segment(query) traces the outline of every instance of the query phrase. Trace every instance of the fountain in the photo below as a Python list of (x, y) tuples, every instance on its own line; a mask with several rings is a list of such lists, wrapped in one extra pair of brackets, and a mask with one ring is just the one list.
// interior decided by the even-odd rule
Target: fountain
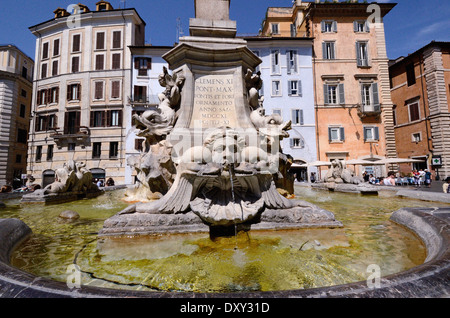
[(367, 194), (378, 194), (379, 189), (375, 186), (364, 182), (363, 178), (355, 176), (352, 170), (346, 168), (342, 161), (337, 159), (332, 162), (330, 168), (327, 173), (323, 178), (317, 182), (312, 184), (312, 187), (319, 189), (340, 192), (352, 193)]
[[(166, 89), (160, 96), (160, 105), (156, 111), (148, 111), (140, 116), (133, 116), (138, 136), (146, 136), (148, 153), (134, 163), (141, 181), (134, 193), (145, 192), (144, 198), (152, 197), (155, 193), (164, 194), (159, 200), (134, 204), (107, 221), (99, 236), (138, 235), (158, 233), (174, 233), (209, 230), (212, 237), (232, 235), (242, 230), (247, 231), (254, 228), (342, 227), (341, 223), (335, 219), (332, 213), (301, 200), (289, 200), (280, 194), (274, 180), (274, 175), (280, 175), (280, 160), (283, 156), (279, 141), (289, 136), (291, 122), (283, 122), (280, 115), (265, 115), (263, 101), (258, 92), (262, 85), (260, 74), (253, 71), (262, 61), (247, 48), (245, 40), (236, 38), (236, 22), (229, 20), (229, 1), (214, 0), (210, 1), (195, 1), (196, 17), (190, 21), (191, 36), (180, 38), (180, 44), (163, 56), (169, 64), (172, 75), (165, 68), (159, 82)], [(153, 189), (149, 184), (155, 184), (163, 191)], [(136, 194), (129, 194), (129, 200), (136, 200)]]
[[(444, 204), (431, 208), (429, 202), (400, 199), (390, 193), (356, 198), (354, 194), (328, 192), (318, 194), (314, 189), (296, 188), (296, 196), (307, 200), (289, 200), (279, 193), (274, 180), (283, 158), (278, 141), (287, 137), (290, 126), (275, 115), (266, 116), (258, 92), (261, 82), (254, 68), (261, 61), (249, 51), (244, 41), (235, 38), (235, 23), (228, 19), (229, 0), (196, 0), (196, 19), (191, 20), (191, 37), (181, 38), (180, 45), (165, 55), (173, 74), (164, 69), (159, 81), (166, 90), (160, 96), (160, 108), (133, 118), (138, 135), (146, 138), (147, 153), (130, 160), (137, 170), (141, 184), (125, 193), (127, 200), (135, 203), (124, 202), (125, 191), (120, 190), (85, 200), (79, 200), (51, 206), (7, 204), (0, 213), (0, 297), (95, 297), (196, 298), (219, 297), (259, 298), (336, 297), (441, 297), (450, 295), (449, 228), (450, 209)], [(42, 191), (41, 196), (60, 195), (72, 189), (59, 176), (57, 182)], [(60, 176), (83, 172), (82, 165), (70, 161)], [(366, 275), (377, 263), (383, 268), (382, 276)], [(76, 218), (62, 219), (61, 211), (79, 212)], [(166, 310), (181, 310), (172, 302)]]
[(85, 168), (85, 162), (77, 162), (73, 160), (69, 160), (62, 168), (56, 169), (55, 174), (55, 182), (48, 185), (43, 189), (36, 190), (32, 193), (24, 195), (21, 200), (25, 204), (37, 203), (50, 204), (68, 202), (85, 198), (93, 198), (104, 193), (104, 191), (99, 189), (96, 184), (93, 183), (92, 173)]

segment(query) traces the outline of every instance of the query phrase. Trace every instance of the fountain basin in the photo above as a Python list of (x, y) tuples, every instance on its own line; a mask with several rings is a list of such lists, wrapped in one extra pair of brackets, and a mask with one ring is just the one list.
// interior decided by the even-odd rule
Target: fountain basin
[(78, 289), (70, 289), (66, 283), (59, 282), (45, 278), (40, 278), (13, 267), (9, 261), (12, 250), (21, 242), (29, 236), (31, 232), (23, 222), (12, 219), (4, 219), (0, 221), (0, 293), (0, 297), (122, 297), (157, 298), (207, 298), (224, 297), (247, 298), (324, 297), (448, 297), (450, 290), (448, 283), (450, 279), (450, 264), (449, 260), (450, 252), (450, 233), (449, 229), (450, 215), (450, 208), (405, 208), (397, 211), (390, 217), (391, 221), (401, 225), (414, 232), (425, 244), (427, 251), (427, 257), (425, 263), (402, 272), (381, 278), (379, 288), (370, 288), (366, 281), (328, 287), (280, 291), (258, 292), (210, 293), (178, 292), (151, 292), (131, 290), (123, 290), (86, 286), (82, 286)]

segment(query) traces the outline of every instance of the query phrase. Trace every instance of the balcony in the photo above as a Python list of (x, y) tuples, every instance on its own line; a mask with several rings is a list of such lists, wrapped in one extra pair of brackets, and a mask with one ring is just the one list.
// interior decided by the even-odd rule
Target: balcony
[(76, 129), (66, 129), (61, 133), (60, 128), (56, 128), (52, 129), (54, 131), (49, 136), (54, 139), (54, 141), (59, 148), (66, 144), (73, 143), (77, 145), (81, 145), (86, 143), (90, 136), (90, 128), (85, 126), (81, 126)]
[(360, 118), (373, 117), (379, 117), (381, 114), (381, 105), (379, 104), (375, 105), (358, 105), (358, 114)]
[(144, 96), (140, 95), (135, 95), (137, 96), (129, 96), (128, 99), (128, 104), (132, 106), (132, 107), (141, 106), (147, 107), (159, 105), (159, 99), (157, 95)]

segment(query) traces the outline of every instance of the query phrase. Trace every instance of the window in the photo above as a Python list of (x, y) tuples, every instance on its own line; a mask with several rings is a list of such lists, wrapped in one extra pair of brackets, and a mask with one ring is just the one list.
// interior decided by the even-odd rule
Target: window
[(280, 109), (273, 109), (272, 112), (272, 114), (277, 114), (281, 116), (282, 116), (282, 110)]
[(45, 79), (47, 76), (47, 63), (43, 63), (45, 64), (42, 64), (41, 69), (41, 79)]
[(116, 54), (112, 54), (112, 68), (113, 70), (120, 69), (121, 67), (121, 54), (119, 53), (114, 53)]
[(23, 89), (21, 91), (21, 96), (25, 98), (27, 97), (27, 91)]
[(368, 42), (357, 42), (356, 44), (357, 64), (360, 67), (365, 67), (369, 66), (368, 44)]
[(90, 126), (93, 127), (105, 127), (106, 125), (106, 119), (105, 112), (103, 111), (95, 111), (91, 112), (91, 121)]
[(296, 26), (295, 24), (291, 24), (290, 27), (290, 31), (291, 37), (296, 37), (297, 35), (297, 31)]
[(272, 62), (272, 74), (280, 74), (280, 51), (278, 50), (274, 50), (271, 52)]
[(28, 74), (28, 69), (26, 67), (22, 67), (22, 77), (26, 79), (28, 75), (27, 72)]
[(55, 39), (53, 43), (53, 56), (58, 56), (60, 53), (60, 39)]
[(332, 60), (333, 60), (336, 58), (335, 49), (335, 42), (324, 42), (322, 43), (323, 53), (323, 59)]
[(66, 112), (65, 114), (64, 123), (64, 134), (67, 135), (72, 135), (78, 133), (80, 130), (81, 116), (81, 112), (79, 111), (74, 111), (70, 112)]
[(109, 157), (111, 159), (116, 159), (118, 156), (118, 142), (110, 142)]
[(148, 74), (148, 70), (150, 70), (152, 66), (152, 59), (150, 58), (135, 58), (135, 69), (139, 70), (138, 71), (138, 75), (141, 76), (147, 76)]
[(295, 50), (289, 50), (286, 52), (287, 60), (287, 73), (289, 74), (293, 73), (297, 73), (297, 51)]
[(364, 141), (379, 141), (379, 128), (377, 127), (364, 127)]
[(22, 155), (18, 154), (17, 153), (15, 163), (21, 163), (22, 161)]
[(122, 110), (112, 110), (104, 111), (106, 110), (103, 110), (99, 111), (92, 111), (90, 114), (90, 127), (118, 127), (122, 126)]
[(95, 88), (94, 99), (97, 100), (103, 100), (104, 98), (104, 82), (95, 82)]
[(302, 96), (302, 88), (301, 81), (294, 80), (292, 81), (288, 81), (288, 85), (289, 93), (288, 91), (289, 96)]
[(359, 21), (354, 21), (354, 32), (363, 33), (370, 32), (370, 29), (369, 24), (366, 20), (363, 20)]
[(304, 140), (300, 138), (292, 138), (291, 141), (291, 148), (304, 148)]
[(57, 117), (54, 113), (53, 115), (48, 115), (46, 116), (40, 115), (36, 117), (35, 127), (35, 131), (38, 132), (42, 131), (46, 131), (57, 128)]
[(344, 142), (345, 140), (344, 128), (342, 127), (330, 127), (328, 128), (329, 132), (329, 142)]
[(80, 52), (80, 48), (81, 48), (80, 44), (81, 40), (81, 35), (79, 34), (74, 34), (72, 40), (72, 52)]
[(344, 84), (340, 83), (341, 84), (324, 84), (324, 103), (330, 105), (338, 105), (336, 104), (344, 105), (345, 103), (345, 95)]
[(321, 24), (321, 29), (323, 33), (333, 33), (337, 32), (337, 22), (335, 21), (322, 21)]
[(280, 34), (279, 31), (279, 24), (277, 23), (273, 23), (272, 22), (271, 27), (272, 34)]
[(145, 139), (135, 139), (135, 150), (140, 151), (138, 152), (143, 152), (144, 148), (144, 145)]
[(117, 49), (121, 48), (121, 31), (114, 31), (113, 34), (113, 40), (112, 47), (113, 49)]
[(379, 112), (381, 109), (379, 100), (378, 89), (378, 84), (376, 83), (369, 83), (367, 84), (361, 84), (361, 93), (363, 109), (364, 112)]
[(295, 109), (293, 110), (292, 111), (292, 124), (297, 125), (302, 125), (304, 124), (303, 111), (304, 110), (299, 109)]
[(96, 50), (104, 50), (105, 48), (105, 32), (98, 32), (96, 35)]
[(103, 54), (99, 54), (95, 56), (95, 70), (104, 70), (104, 56)]
[(416, 121), (420, 119), (420, 113), (419, 106), (419, 102), (415, 102), (413, 103), (408, 105), (409, 112), (409, 116), (410, 122)]
[(43, 90), (39, 90), (37, 94), (37, 102), (38, 106), (47, 104), (48, 100), (48, 90), (46, 89), (41, 89)]
[(76, 57), (72, 57), (72, 73), (78, 73), (80, 68), (79, 69), (80, 63), (80, 57), (78, 56), (74, 56)]
[(420, 132), (418, 133), (416, 133), (412, 134), (412, 142), (418, 143), (422, 141), (422, 136)]
[(281, 82), (279, 80), (275, 80), (273, 81), (272, 82), (272, 96), (282, 96), (281, 89)]
[(52, 76), (57, 76), (58, 74), (58, 61), (53, 61), (52, 64)]
[(408, 86), (411, 86), (415, 84), (416, 82), (416, 77), (415, 73), (414, 64), (410, 64), (406, 66), (407, 80)]
[(72, 101), (77, 100), (77, 101), (81, 99), (81, 84), (71, 84), (67, 86), (67, 99), (68, 101)]
[(95, 159), (100, 159), (101, 157), (101, 143), (99, 142), (95, 142), (93, 143), (92, 158)]
[(42, 59), (47, 59), (49, 56), (49, 43), (47, 42), (43, 44), (42, 55)]
[(26, 129), (22, 129), (18, 128), (17, 135), (17, 142), (19, 143), (26, 144), (27, 142), (28, 133)]
[(22, 118), (25, 118), (26, 114), (26, 105), (22, 104), (20, 106), (19, 116)]
[(37, 162), (41, 162), (42, 156), (42, 146), (37, 146), (36, 149), (36, 157), (35, 161)]
[(120, 95), (120, 90), (121, 82), (119, 81), (112, 81), (111, 84), (111, 99), (119, 99), (121, 94)]
[(122, 112), (119, 110), (113, 110), (108, 112), (107, 111), (108, 122), (108, 126), (113, 126), (111, 127), (117, 126), (121, 126), (121, 116)]
[(68, 143), (68, 151), (75, 151), (76, 147), (76, 144), (74, 143)]
[(47, 150), (47, 161), (52, 161), (53, 157), (53, 153), (54, 147), (53, 145), (48, 145)]
[(135, 84), (134, 89), (134, 101), (137, 102), (147, 102), (147, 87), (145, 86), (136, 86)]
[(50, 103), (55, 103), (56, 105), (59, 101), (59, 87), (55, 87), (50, 90)]

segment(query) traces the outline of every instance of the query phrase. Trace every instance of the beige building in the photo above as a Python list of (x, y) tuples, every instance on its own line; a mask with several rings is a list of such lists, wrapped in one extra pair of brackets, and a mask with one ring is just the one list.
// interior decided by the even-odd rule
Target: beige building
[(127, 100), (130, 95), (132, 59), (128, 46), (144, 44), (145, 34), (145, 23), (134, 9), (114, 9), (111, 4), (101, 0), (92, 11), (85, 5), (72, 6), (72, 13), (60, 8), (54, 11), (54, 18), (29, 28), (36, 37), (36, 57), (34, 90), (32, 107), (33, 117), (30, 129), (28, 159), (28, 173), (44, 186), (54, 181), (54, 171), (70, 160), (85, 162), (96, 178), (104, 179), (111, 177), (119, 184), (124, 184), (126, 161), (125, 140), (127, 132), (124, 123), (130, 121), (131, 111), (127, 105)]
[(26, 174), (27, 154), (27, 142), (31, 109), (32, 85), (34, 61), (13, 45), (0, 45), (0, 186), (7, 185), (18, 187), (23, 182), (21, 176)]

